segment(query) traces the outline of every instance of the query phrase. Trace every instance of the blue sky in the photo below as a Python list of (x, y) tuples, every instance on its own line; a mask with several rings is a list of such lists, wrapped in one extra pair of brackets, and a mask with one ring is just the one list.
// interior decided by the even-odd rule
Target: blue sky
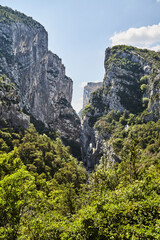
[(20, 0), (0, 0), (0, 4), (20, 11), (40, 22), (48, 32), (49, 38), (49, 49), (61, 58), (66, 68), (66, 74), (72, 78), (74, 84), (73, 93), (73, 98), (72, 105), (78, 112), (82, 106), (83, 85), (87, 82), (103, 81), (104, 73), (104, 55), (106, 47), (118, 44), (126, 44), (141, 47), (151, 48), (156, 50), (160, 49), (160, 0), (28, 0), (24, 1)]

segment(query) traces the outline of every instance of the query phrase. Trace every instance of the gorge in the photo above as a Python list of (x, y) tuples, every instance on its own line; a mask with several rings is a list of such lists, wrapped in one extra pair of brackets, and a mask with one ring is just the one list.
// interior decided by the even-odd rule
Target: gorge
[(159, 239), (160, 233), (160, 52), (123, 45), (117, 45), (106, 49), (104, 62), (105, 72), (103, 82), (89, 82), (84, 89), (84, 106), (79, 117), (71, 105), (73, 87), (73, 82), (65, 73), (65, 68), (60, 57), (48, 50), (48, 34), (42, 25), (31, 18), (19, 12), (6, 7), (0, 6), (0, 239), (11, 240), (99, 240), (112, 239), (119, 240), (142, 239)]
[[(156, 121), (160, 118), (159, 81), (160, 77), (159, 68), (160, 54), (153, 51), (138, 49), (133, 47), (123, 46), (116, 46), (111, 48), (107, 48), (105, 54), (105, 74), (103, 83), (89, 83), (84, 89), (84, 109), (82, 112), (82, 123), (71, 105), (73, 87), (73, 83), (71, 79), (65, 75), (65, 68), (60, 58), (48, 50), (48, 35), (43, 26), (31, 18), (11, 9), (1, 7), (0, 33), (1, 55), (0, 61), (1, 83), (1, 106), (0, 104), (1, 117), (8, 121), (14, 127), (28, 127), (31, 119), (35, 126), (60, 132), (61, 137), (66, 145), (70, 145), (73, 154), (79, 159), (81, 159), (81, 148), (82, 150), (83, 162), (87, 169), (93, 170), (95, 165), (98, 164), (102, 156), (106, 156), (109, 162), (121, 161), (121, 157), (114, 152), (112, 141), (112, 133), (111, 129), (107, 130), (105, 124), (109, 124), (104, 119), (107, 114), (119, 115), (119, 119), (124, 114), (129, 118), (135, 118), (139, 116), (142, 122)], [(129, 128), (127, 121), (124, 128)]]

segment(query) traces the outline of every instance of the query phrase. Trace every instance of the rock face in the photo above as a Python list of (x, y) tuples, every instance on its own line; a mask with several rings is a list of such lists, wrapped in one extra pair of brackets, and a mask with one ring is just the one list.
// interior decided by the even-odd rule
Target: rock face
[(79, 137), (80, 123), (78, 116), (71, 106), (73, 83), (71, 79), (65, 75), (65, 68), (60, 58), (48, 50), (48, 35), (44, 27), (37, 22), (21, 13), (12, 10), (8, 8), (0, 7), (0, 69), (1, 73), (6, 75), (15, 85), (18, 92), (20, 104), (20, 108), (34, 117), (34, 118), (43, 122), (47, 128), (53, 129), (60, 132), (64, 138), (78, 142)]
[(24, 128), (28, 128), (29, 126), (30, 120), (29, 116), (28, 116), (21, 111), (20, 106), (20, 101), (17, 90), (16, 89), (13, 83), (9, 79), (4, 76), (2, 77), (0, 77), (0, 123), (4, 118), (8, 123), (9, 121), (10, 125), (15, 127), (16, 128), (22, 127)]
[(99, 88), (101, 88), (103, 84), (102, 82), (96, 82), (98, 83), (94, 82), (90, 82), (84, 87), (83, 98), (83, 109), (89, 102), (89, 98), (92, 92), (93, 92)]
[(112, 111), (118, 111), (121, 115), (125, 111), (135, 116), (139, 116), (143, 117), (143, 121), (145, 122), (153, 120), (154, 121), (158, 120), (160, 117), (160, 54), (153, 51), (145, 50), (124, 46), (114, 46), (116, 47), (106, 49), (105, 56), (105, 74), (103, 83), (103, 87), (94, 92), (90, 95), (89, 104), (84, 109), (82, 115), (82, 132), (81, 137), (83, 152), (83, 156), (84, 162), (87, 168), (92, 170), (97, 162), (98, 163), (102, 155), (106, 154), (110, 162), (113, 163), (120, 160), (116, 155), (110, 142), (111, 134), (108, 132), (99, 131), (96, 126), (98, 124), (98, 120)]

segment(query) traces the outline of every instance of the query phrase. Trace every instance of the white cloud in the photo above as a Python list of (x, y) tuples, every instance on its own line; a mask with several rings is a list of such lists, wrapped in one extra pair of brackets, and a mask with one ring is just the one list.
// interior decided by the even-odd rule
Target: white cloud
[(160, 2), (160, 0), (157, 0), (157, 2)]
[(157, 46), (160, 45), (160, 22), (159, 24), (150, 26), (143, 26), (139, 28), (130, 28), (127, 30), (119, 33), (115, 33), (110, 39), (112, 42), (112, 46), (116, 45), (120, 45), (123, 44), (135, 46), (143, 48), (148, 48), (153, 49), (155, 46), (157, 50)]

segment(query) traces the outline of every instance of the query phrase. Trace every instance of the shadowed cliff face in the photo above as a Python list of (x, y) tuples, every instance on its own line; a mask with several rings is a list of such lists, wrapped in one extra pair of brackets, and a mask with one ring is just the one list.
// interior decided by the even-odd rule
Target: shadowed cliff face
[(19, 12), (15, 12), (10, 9), (1, 7), (0, 10), (0, 15), (4, 15), (5, 11), (9, 17), (0, 19), (0, 67), (1, 73), (5, 74), (15, 85), (19, 94), (20, 104), (20, 108), (25, 110), (36, 119), (41, 121), (49, 128), (60, 131), (63, 137), (74, 141), (79, 142), (80, 121), (76, 113), (71, 106), (73, 84), (72, 80), (65, 75), (65, 68), (60, 58), (48, 50), (48, 35), (44, 27), (32, 19), (27, 17)]
[(16, 128), (21, 128), (19, 127), (28, 128), (29, 126), (30, 120), (29, 116), (28, 116), (21, 111), (20, 106), (20, 101), (17, 90), (16, 89), (14, 85), (10, 80), (11, 79), (6, 78), (6, 76), (1, 76), (0, 79), (0, 123), (4, 118), (8, 123), (9, 121), (10, 125), (15, 127)]
[[(103, 83), (103, 87), (94, 92), (90, 95), (89, 104), (84, 109), (82, 113), (82, 132), (81, 137), (84, 162), (88, 169), (93, 169), (95, 164), (99, 162), (101, 156), (105, 154), (109, 161), (113, 163), (116, 161), (121, 161), (120, 157), (116, 155), (111, 142), (113, 129), (109, 129), (109, 124), (111, 127), (111, 123), (108, 119), (108, 115), (113, 111), (114, 115), (122, 115), (126, 110), (129, 117), (133, 114), (133, 117), (140, 116), (141, 122), (156, 121), (160, 118), (160, 75), (159, 71), (160, 67), (160, 54), (153, 51), (138, 49), (133, 47), (121, 46), (114, 46), (116, 47), (106, 49), (105, 56), (105, 74)], [(115, 120), (115, 122), (119, 120)]]

